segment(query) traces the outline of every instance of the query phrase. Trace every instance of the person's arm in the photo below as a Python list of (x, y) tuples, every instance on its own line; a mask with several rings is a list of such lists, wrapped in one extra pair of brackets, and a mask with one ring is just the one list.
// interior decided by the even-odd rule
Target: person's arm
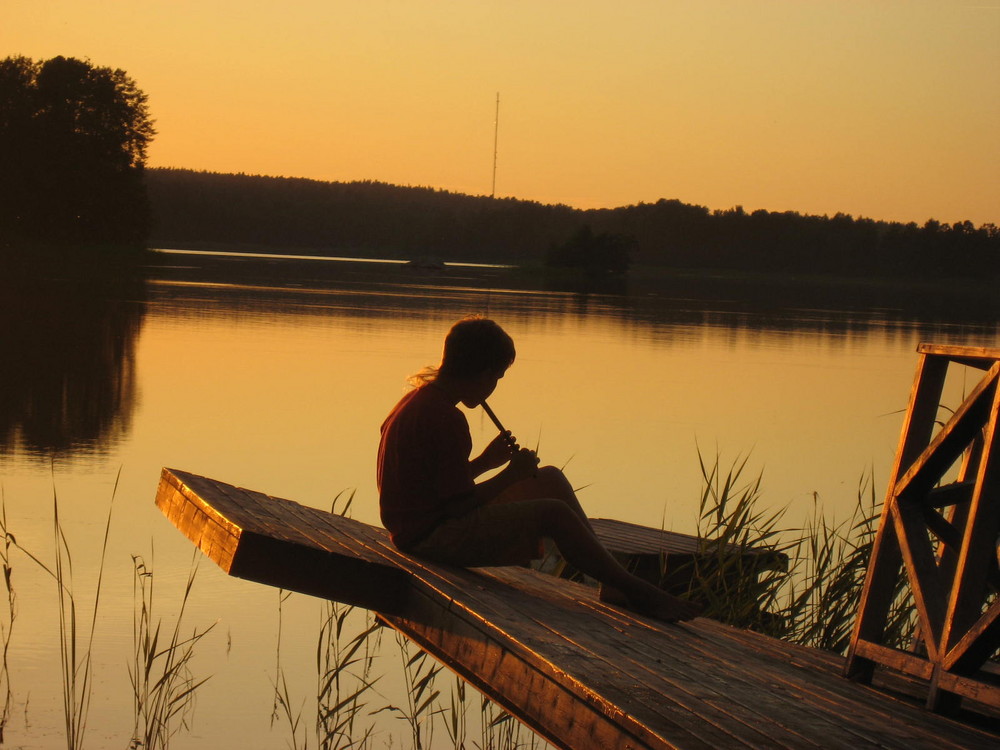
[(536, 475), (538, 460), (534, 451), (522, 448), (513, 454), (506, 468), (491, 478), (476, 484), (472, 490), (450, 500), (446, 505), (447, 516), (457, 518), (472, 510), (493, 500), (509, 487), (518, 482)]
[(469, 461), (471, 473), (474, 479), (486, 472), (504, 465), (510, 461), (519, 449), (509, 430), (498, 435), (486, 447), (481, 455)]

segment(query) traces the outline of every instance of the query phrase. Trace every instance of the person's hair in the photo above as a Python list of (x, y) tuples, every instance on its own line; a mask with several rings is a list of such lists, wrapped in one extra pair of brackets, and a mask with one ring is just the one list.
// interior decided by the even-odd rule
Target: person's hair
[(437, 368), (427, 368), (410, 378), (411, 383), (418, 386), (432, 381), (440, 376), (459, 378), (473, 378), (486, 373), (501, 374), (513, 364), (516, 354), (512, 338), (494, 321), (484, 318), (466, 318), (453, 325), (446, 337), (441, 365)]

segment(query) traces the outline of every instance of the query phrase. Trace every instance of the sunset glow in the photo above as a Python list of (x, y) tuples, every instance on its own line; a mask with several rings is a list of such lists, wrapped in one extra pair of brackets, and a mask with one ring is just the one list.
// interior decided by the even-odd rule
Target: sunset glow
[(612, 207), (669, 197), (718, 209), (733, 207), (832, 215), (837, 212), (886, 220), (1000, 222), (1000, 0), (937, 2), (747, 0), (578, 2), (379, 0), (360, 2), (297, 0), (291, 2), (6, 0), (0, 21), (2, 55), (73, 56), (126, 70), (148, 95), (158, 134), (150, 150), (150, 165), (343, 181), (373, 180), (477, 194), (491, 193), (496, 95), (500, 94), (497, 195), (588, 207)]

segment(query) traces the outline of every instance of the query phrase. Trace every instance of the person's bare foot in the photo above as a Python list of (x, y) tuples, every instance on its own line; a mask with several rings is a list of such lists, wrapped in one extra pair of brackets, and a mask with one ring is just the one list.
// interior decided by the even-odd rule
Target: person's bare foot
[(702, 610), (700, 605), (673, 596), (649, 584), (640, 587), (630, 596), (618, 588), (601, 583), (599, 598), (602, 602), (624, 607), (634, 612), (666, 622), (673, 622), (689, 620), (699, 615)]

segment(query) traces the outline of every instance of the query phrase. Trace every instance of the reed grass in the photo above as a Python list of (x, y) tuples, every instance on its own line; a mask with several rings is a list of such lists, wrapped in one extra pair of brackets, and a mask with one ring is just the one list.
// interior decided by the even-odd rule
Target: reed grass
[[(738, 627), (746, 628), (807, 646), (846, 653), (881, 514), (870, 470), (859, 480), (856, 506), (850, 519), (838, 523), (824, 517), (817, 499), (812, 516), (799, 529), (783, 524), (787, 508), (762, 511), (760, 493), (761, 475), (744, 480), (748, 457), (736, 458), (726, 470), (718, 453), (710, 464), (698, 453), (704, 483), (698, 526), (700, 557), (693, 562), (693, 582), (688, 595), (706, 605), (705, 615)], [(913, 638), (916, 618), (904, 571), (897, 576), (885, 637), (887, 645), (906, 647)], [(733, 554), (733, 549), (788, 555), (787, 567), (763, 566), (758, 554)]]
[(327, 601), (317, 647), (317, 734), (321, 750), (335, 750), (366, 747), (374, 733), (374, 723), (369, 722), (362, 727), (361, 722), (368, 705), (365, 698), (374, 688), (380, 677), (372, 677), (375, 655), (379, 649), (382, 626), (370, 612), (366, 614), (365, 627), (345, 641), (345, 628), (349, 618), (357, 612), (355, 607)]
[(0, 709), (0, 747), (3, 743), (5, 731), (11, 715), (13, 697), (8, 659), (14, 624), (16, 617), (16, 597), (12, 577), (11, 552), (15, 537), (9, 532), (7, 520), (5, 495), (2, 487), (0, 487), (0, 531), (3, 535), (3, 543), (0, 549), (0, 559), (2, 563), (7, 605), (0, 622), (0, 640), (2, 640), (0, 656), (0, 691), (3, 697)]
[(195, 549), (187, 580), (169, 637), (164, 644), (162, 617), (156, 616), (155, 607), (153, 568), (138, 556), (132, 556), (134, 570), (133, 583), (134, 616), (133, 621), (133, 661), (128, 670), (133, 691), (134, 725), (130, 749), (165, 750), (174, 735), (183, 728), (189, 728), (189, 721), (193, 714), (196, 692), (209, 678), (195, 679), (190, 665), (197, 645), (215, 626), (216, 622), (201, 630), (193, 628), (190, 635), (182, 635), (182, 623), (197, 572), (200, 551)]
[[(371, 613), (337, 602), (325, 601), (322, 608), (315, 655), (316, 671), (316, 718), (314, 729), (317, 746), (322, 750), (360, 750), (369, 746), (375, 731), (374, 721), (363, 721), (379, 711), (369, 710), (368, 696), (375, 694), (375, 685), (382, 676), (373, 677), (374, 662), (381, 645), (382, 624)], [(277, 639), (272, 726), (278, 720), (288, 725), (292, 748), (306, 750), (310, 743), (310, 735), (303, 714), (306, 703), (304, 698), (294, 707), (281, 660), (283, 606), (292, 593), (279, 590)], [(345, 491), (338, 494), (331, 503), (331, 513), (349, 516), (355, 491)], [(363, 616), (363, 625), (350, 635), (349, 626)]]
[(449, 703), (444, 724), (450, 743), (455, 750), (465, 750), (468, 731), (468, 724), (467, 683), (456, 674), (453, 680)]
[(547, 745), (534, 733), (507, 711), (485, 696), (482, 696), (480, 709), (481, 717), (481, 743), (476, 745), (477, 750), (534, 750)]
[(102, 542), (89, 631), (84, 638), (78, 621), (76, 596), (74, 592), (73, 561), (69, 542), (60, 519), (58, 494), (53, 481), (53, 530), (55, 545), (54, 562), (51, 567), (18, 543), (7, 527), (5, 513), (3, 518), (5, 542), (8, 558), (10, 548), (16, 548), (55, 581), (58, 601), (59, 643), (65, 737), (68, 750), (79, 750), (83, 748), (93, 683), (93, 645), (100, 603), (114, 501), (121, 473), (119, 468), (114, 485)]
[(436, 705), (441, 692), (435, 687), (435, 680), (443, 667), (430, 657), (428, 653), (417, 648), (411, 648), (410, 643), (406, 637), (397, 632), (395, 635), (402, 661), (406, 692), (406, 706), (389, 705), (379, 710), (391, 712), (407, 724), (412, 741), (412, 750), (425, 750), (433, 747), (434, 719), (442, 710)]

